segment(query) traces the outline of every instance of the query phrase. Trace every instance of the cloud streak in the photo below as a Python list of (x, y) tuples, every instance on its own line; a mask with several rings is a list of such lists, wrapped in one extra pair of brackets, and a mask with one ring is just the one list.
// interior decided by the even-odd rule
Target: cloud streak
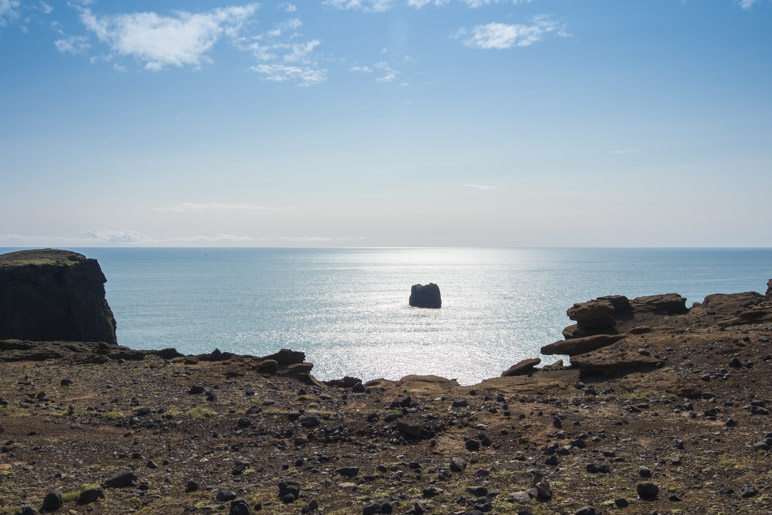
[(170, 207), (157, 207), (152, 209), (159, 211), (185, 213), (193, 213), (197, 212), (202, 213), (227, 212), (269, 212), (283, 210), (279, 208), (266, 207), (252, 203), (223, 203), (219, 202), (199, 203), (184, 202)]
[(464, 186), (467, 188), (475, 189), (480, 190), (493, 190), (497, 189), (497, 186), (490, 185), (474, 184), (465, 184)]

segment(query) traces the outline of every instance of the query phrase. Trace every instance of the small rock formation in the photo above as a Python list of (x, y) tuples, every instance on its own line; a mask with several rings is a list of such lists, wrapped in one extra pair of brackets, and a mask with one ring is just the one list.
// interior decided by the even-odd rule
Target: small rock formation
[(502, 377), (525, 375), (535, 372), (535, 366), (541, 362), (541, 358), (532, 358), (523, 360), (512, 366), (501, 374)]
[(579, 338), (601, 334), (614, 334), (618, 332), (614, 322), (632, 311), (631, 303), (626, 297), (619, 295), (601, 297), (587, 302), (575, 304), (566, 311), (569, 318), (578, 324), (564, 328), (563, 334), (566, 339)]
[(50, 249), (21, 251), (0, 255), (0, 339), (12, 339), (42, 341), (87, 341), (117, 344), (114, 316), (105, 298), (104, 284), (106, 280), (97, 261), (71, 251)]
[(772, 279), (770, 279), (767, 284), (767, 287), (766, 296), (772, 296)]
[(556, 342), (545, 346), (541, 348), (541, 353), (547, 355), (563, 355), (574, 356), (590, 352), (597, 349), (611, 345), (625, 338), (627, 335), (617, 335), (600, 334), (596, 335), (579, 338), (574, 338)]
[(428, 285), (416, 284), (412, 286), (409, 301), (410, 306), (416, 307), (437, 309), (441, 307), (442, 301), (439, 287), (433, 283), (429, 283)]

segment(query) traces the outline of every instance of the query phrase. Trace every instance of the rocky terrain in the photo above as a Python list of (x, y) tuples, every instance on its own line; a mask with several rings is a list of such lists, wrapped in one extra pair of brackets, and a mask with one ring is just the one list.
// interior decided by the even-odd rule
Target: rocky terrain
[(566, 339), (544, 348), (542, 352), (570, 355), (570, 367), (560, 363), (538, 369), (538, 357), (515, 365), (502, 375), (469, 387), (435, 376), (409, 376), (397, 381), (348, 378), (320, 383), (302, 353), (285, 350), (264, 358), (216, 352), (186, 357), (171, 349), (160, 351), (131, 350), (109, 343), (3, 340), (0, 349), (0, 513), (231, 513), (419, 514), (772, 513), (772, 431), (770, 381), (772, 369), (772, 297), (769, 292), (711, 296), (688, 310), (678, 294), (638, 298), (608, 297), (573, 306), (567, 313), (577, 324), (563, 331)]

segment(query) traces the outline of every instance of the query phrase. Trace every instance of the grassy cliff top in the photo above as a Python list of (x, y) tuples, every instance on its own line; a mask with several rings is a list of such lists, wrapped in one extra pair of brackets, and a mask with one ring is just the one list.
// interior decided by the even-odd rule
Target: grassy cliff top
[(23, 250), (0, 255), (0, 267), (5, 268), (31, 265), (44, 266), (42, 265), (69, 266), (87, 260), (82, 254), (66, 250), (54, 249), (36, 249), (34, 250)]

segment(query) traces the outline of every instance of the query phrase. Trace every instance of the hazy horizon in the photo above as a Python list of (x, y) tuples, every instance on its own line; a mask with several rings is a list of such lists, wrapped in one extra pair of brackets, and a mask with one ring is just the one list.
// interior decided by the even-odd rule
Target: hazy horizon
[(183, 1), (155, 2), (0, 0), (0, 247), (269, 247), (704, 248), (766, 248), (772, 246), (772, 65), (772, 0), (581, 2), (549, 0), (323, 0), (315, 2)]

